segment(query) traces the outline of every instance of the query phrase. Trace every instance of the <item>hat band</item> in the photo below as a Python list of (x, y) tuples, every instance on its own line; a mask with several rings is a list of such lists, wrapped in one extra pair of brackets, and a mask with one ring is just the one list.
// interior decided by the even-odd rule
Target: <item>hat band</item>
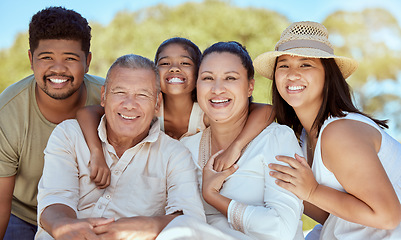
[(278, 51), (285, 51), (289, 49), (298, 48), (312, 48), (319, 49), (326, 52), (330, 54), (334, 54), (334, 50), (326, 44), (323, 43), (318, 41), (312, 40), (291, 40), (293, 41), (289, 41), (282, 44), (275, 49)]

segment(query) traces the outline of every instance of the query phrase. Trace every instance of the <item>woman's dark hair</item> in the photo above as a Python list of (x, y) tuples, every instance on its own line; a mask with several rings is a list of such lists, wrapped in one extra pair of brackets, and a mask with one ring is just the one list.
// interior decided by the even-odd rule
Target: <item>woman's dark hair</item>
[[(323, 99), (322, 104), (312, 126), (312, 129), (317, 128), (317, 137), (325, 120), (330, 116), (337, 117), (343, 117), (347, 114), (343, 112), (351, 112), (363, 115), (371, 119), (382, 128), (388, 128), (386, 119), (385, 121), (375, 119), (358, 110), (353, 103), (350, 88), (333, 58), (325, 59), (320, 59), (325, 71), (325, 80), (323, 90)], [(293, 108), (282, 98), (277, 89), (275, 78), (273, 74), (272, 97), (272, 102), (274, 111), (276, 115), (277, 122), (292, 127), (297, 136), (300, 137), (303, 128)], [(274, 69), (275, 74), (277, 63), (277, 58)]]
[[(241, 59), (242, 64), (246, 70), (247, 71), (247, 75), (248, 81), (254, 78), (254, 69), (252, 60), (248, 52), (244, 46), (238, 42), (234, 41), (229, 41), (227, 42), (219, 42), (215, 43), (206, 49), (204, 51), (202, 56), (201, 61), (208, 55), (215, 52), (219, 53), (223, 53), (225, 52), (233, 54), (237, 56)], [(253, 96), (249, 96), (249, 105), (253, 100)]]
[(242, 64), (247, 71), (247, 76), (249, 81), (250, 80), (254, 78), (254, 69), (252, 60), (248, 52), (245, 47), (241, 44), (235, 41), (231, 41), (227, 42), (218, 42), (214, 44), (209, 47), (204, 51), (202, 56), (201, 61), (208, 55), (214, 52), (220, 53), (227, 52), (233, 54), (237, 56), (241, 59)]
[(63, 7), (50, 7), (37, 12), (32, 18), (29, 25), (29, 43), (31, 52), (33, 53), (39, 45), (39, 40), (50, 39), (55, 39), (76, 40), (81, 42), (81, 48), (85, 53), (86, 57), (88, 55), (90, 50), (91, 28), (88, 24), (87, 20), (78, 13), (72, 10), (68, 10)]
[[(195, 81), (197, 80), (198, 76), (199, 67), (201, 59), (202, 54), (198, 46), (188, 39), (180, 37), (176, 37), (168, 39), (161, 43), (156, 52), (154, 61), (157, 67), (158, 64), (159, 56), (162, 51), (168, 46), (172, 44), (177, 44), (183, 47), (189, 54), (193, 61), (195, 65), (195, 71), (194, 75)], [(196, 88), (192, 91), (192, 99), (195, 103), (197, 101)]]

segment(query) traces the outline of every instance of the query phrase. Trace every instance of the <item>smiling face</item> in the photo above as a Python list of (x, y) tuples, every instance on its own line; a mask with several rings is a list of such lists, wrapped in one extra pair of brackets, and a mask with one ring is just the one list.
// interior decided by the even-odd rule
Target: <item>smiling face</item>
[(160, 74), (161, 90), (164, 94), (170, 95), (191, 94), (195, 87), (196, 82), (195, 75), (195, 64), (188, 51), (183, 48), (180, 44), (170, 44), (166, 46), (162, 52), (161, 51), (157, 60), (157, 66)]
[(51, 98), (60, 100), (65, 99), (73, 95), (82, 85), (85, 73), (88, 72), (89, 66), (91, 59), (91, 53), (86, 58), (84, 51), (82, 51), (81, 42), (76, 40), (67, 40), (50, 39), (46, 40), (40, 40), (38, 46), (33, 53), (29, 50), (29, 57), (31, 65), (31, 69), (33, 70), (37, 85), (40, 90), (45, 93)]
[(233, 54), (225, 52), (222, 53), (214, 52), (207, 55), (202, 61), (199, 71), (199, 77), (197, 83), (197, 92), (199, 105), (212, 122), (221, 122), (236, 121), (248, 115), (248, 98), (252, 95), (254, 84), (254, 79), (248, 80), (247, 71), (243, 65), (240, 58)]
[(147, 136), (152, 119), (158, 111), (160, 105), (161, 97), (157, 97), (156, 82), (156, 78), (155, 74), (152, 70), (144, 69), (135, 69), (120, 67), (113, 68), (109, 74), (109, 81), (107, 85), (107, 89), (102, 88), (102, 100), (101, 104), (105, 109), (107, 132), (108, 137), (110, 142), (132, 141), (134, 146)]
[(278, 57), (277, 64), (275, 71), (275, 79), (278, 92), (285, 101), (297, 111), (297, 109), (319, 109), (323, 100), (323, 91), (325, 75), (325, 71), (320, 59), (316, 58), (308, 58), (296, 56), (283, 55)]

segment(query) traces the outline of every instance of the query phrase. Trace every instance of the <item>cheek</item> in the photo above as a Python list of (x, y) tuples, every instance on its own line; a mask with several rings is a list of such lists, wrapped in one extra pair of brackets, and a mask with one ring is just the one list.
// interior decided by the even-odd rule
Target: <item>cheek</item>
[(202, 99), (204, 96), (206, 92), (206, 88), (205, 84), (204, 84), (200, 82), (198, 82), (196, 86), (197, 90), (197, 91), (198, 100), (202, 100)]

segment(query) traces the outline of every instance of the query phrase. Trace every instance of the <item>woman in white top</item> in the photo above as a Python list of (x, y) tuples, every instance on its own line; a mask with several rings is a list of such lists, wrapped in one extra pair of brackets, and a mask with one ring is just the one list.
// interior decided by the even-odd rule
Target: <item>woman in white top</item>
[(271, 165), (271, 175), (278, 179), (277, 184), (285, 189), (291, 191), (304, 201), (306, 214), (324, 225), (319, 239), (401, 239), (401, 208), (399, 200), (401, 196), (401, 145), (381, 129), (387, 126), (385, 122), (377, 120), (361, 112), (353, 105), (349, 87), (345, 80), (357, 67), (356, 60), (335, 55), (328, 39), (327, 29), (321, 24), (313, 22), (297, 22), (288, 27), (282, 34), (275, 51), (265, 53), (257, 57), (254, 63), (256, 71), (273, 81), (273, 104), (278, 122), (290, 126), (300, 138), (307, 161), (301, 157), (278, 157), (279, 160), (292, 166)]
[(269, 170), (268, 164), (277, 162), (275, 155), (294, 156), (295, 153), (302, 154), (297, 140), (292, 130), (286, 126), (273, 123), (266, 128), (244, 148), (238, 161), (231, 167), (221, 172), (217, 172), (213, 168), (215, 158), (220, 150), (226, 149), (243, 130), (248, 119), (250, 101), (254, 86), (254, 71), (251, 58), (243, 46), (235, 42), (220, 42), (213, 45), (204, 51), (199, 71), (197, 86), (198, 103), (208, 118), (210, 126), (201, 133), (182, 139), (183, 144), (188, 147), (198, 168), (198, 176), (201, 183), (203, 196), (207, 203), (204, 204), (208, 223), (238, 239), (303, 239), (301, 218), (302, 210), (302, 202), (292, 193), (279, 187), (274, 183), (275, 179), (268, 175)]

